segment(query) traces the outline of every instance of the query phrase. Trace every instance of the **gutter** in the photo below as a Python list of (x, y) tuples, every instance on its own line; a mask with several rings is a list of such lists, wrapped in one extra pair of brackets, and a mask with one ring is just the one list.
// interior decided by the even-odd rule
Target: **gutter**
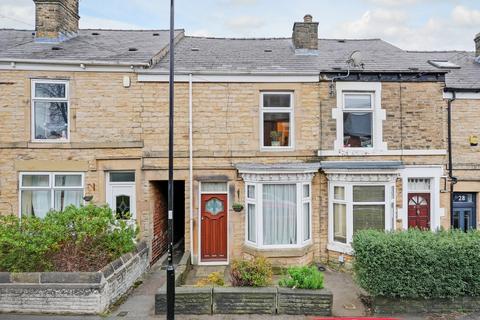
[(4, 58), (0, 58), (0, 63), (19, 63), (36, 64), (71, 65), (78, 65), (82, 64), (86, 65), (105, 66), (121, 66), (138, 67), (142, 67), (147, 68), (151, 66), (150, 63), (142, 63), (130, 61), (111, 61), (89, 60), (60, 60), (52, 59), (54, 60), (46, 59), (20, 59)]
[(450, 214), (451, 220), (453, 217), (453, 202), (454, 187), (458, 180), (457, 178), (453, 176), (453, 166), (452, 143), (452, 104), (456, 99), (456, 91), (452, 91), (452, 98), (447, 100), (447, 106), (448, 116), (447, 120), (448, 128), (448, 156), (449, 170), (448, 170), (450, 182)]

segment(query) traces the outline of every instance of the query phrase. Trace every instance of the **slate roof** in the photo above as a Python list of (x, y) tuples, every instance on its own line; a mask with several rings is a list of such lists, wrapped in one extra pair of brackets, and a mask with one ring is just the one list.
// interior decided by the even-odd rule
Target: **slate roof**
[(454, 89), (480, 89), (480, 63), (475, 62), (475, 52), (459, 51), (445, 51), (431, 52), (425, 51), (421, 52), (417, 51), (410, 51), (406, 53), (414, 59), (429, 60), (447, 60), (461, 67), (460, 69), (451, 69), (449, 73), (446, 76), (446, 87)]
[[(176, 71), (180, 73), (196, 72), (217, 73), (273, 73), (318, 74), (322, 72), (333, 72), (347, 69), (346, 62), (353, 51), (358, 50), (364, 55), (364, 72), (412, 72), (412, 68), (421, 71), (442, 71), (420, 59), (412, 61), (406, 52), (384, 41), (377, 39), (346, 40), (342, 39), (320, 39), (318, 55), (296, 55), (293, 47), (291, 38), (269, 38), (243, 39), (194, 37), (186, 36), (176, 45)], [(169, 60), (167, 56), (161, 62), (149, 71), (161, 73), (168, 71)]]
[[(76, 61), (93, 61), (109, 63), (131, 64), (140, 63), (149, 63), (151, 59), (164, 49), (168, 47), (169, 39), (169, 31), (163, 30), (96, 30), (88, 29), (80, 30), (78, 36), (65, 42), (55, 44), (49, 43), (40, 43), (34, 41), (34, 31), (22, 30), (0, 29), (0, 60), (13, 59), (32, 59)], [(52, 50), (52, 46), (62, 48), (61, 50)], [(183, 30), (177, 30), (176, 35), (183, 33)], [(138, 49), (137, 51), (129, 51), (130, 47)]]

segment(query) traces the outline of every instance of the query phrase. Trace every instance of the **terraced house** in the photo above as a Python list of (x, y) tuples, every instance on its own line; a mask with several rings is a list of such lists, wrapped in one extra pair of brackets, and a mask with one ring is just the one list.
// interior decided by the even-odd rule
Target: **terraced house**
[[(235, 257), (263, 255), (277, 264), (299, 264), (329, 259), (342, 262), (351, 252), (350, 242), (355, 231), (367, 228), (386, 229), (461, 227), (466, 223), (475, 228), (478, 179), (471, 170), (478, 169), (475, 142), (479, 66), (472, 53), (407, 52), (379, 39), (320, 39), (318, 23), (309, 16), (294, 24), (292, 38), (250, 39), (209, 38), (185, 36), (183, 29), (176, 32), (175, 177), (175, 242), (183, 241), (195, 264), (227, 264)], [(139, 224), (142, 237), (150, 242), (153, 263), (166, 249), (168, 79), (167, 31), (78, 30), (78, 0), (36, 1), (36, 30), (0, 30), (0, 212), (43, 217), (51, 208), (61, 210), (70, 204), (108, 203), (121, 218), (131, 218)], [(453, 165), (448, 166), (448, 128), (452, 131)], [(453, 188), (453, 220), (450, 213), (450, 181), (459, 181)], [(463, 209), (473, 202), (471, 215)]]

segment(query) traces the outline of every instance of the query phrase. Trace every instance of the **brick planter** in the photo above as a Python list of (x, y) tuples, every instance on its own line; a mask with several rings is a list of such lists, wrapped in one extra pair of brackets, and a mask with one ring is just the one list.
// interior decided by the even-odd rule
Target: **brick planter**
[(331, 292), (325, 289), (319, 290), (308, 290), (284, 288), (278, 288), (278, 293), (277, 310), (278, 314), (301, 315), (307, 315), (330, 316), (332, 311), (333, 296)]
[(136, 248), (134, 252), (126, 254), (111, 263), (98, 272), (81, 272), (63, 273), (59, 272), (37, 273), (0, 273), (0, 313), (16, 312), (25, 313), (60, 313), (83, 314), (97, 314), (105, 311), (133, 286), (136, 280), (141, 277), (148, 268), (149, 264), (148, 249), (146, 243), (142, 242)]
[(402, 313), (407, 314), (420, 314), (443, 313), (449, 313), (456, 312), (467, 313), (480, 311), (480, 297), (461, 297), (450, 299), (407, 299), (379, 297), (371, 298), (372, 310), (375, 314), (383, 314), (385, 315)]
[(276, 296), (277, 292), (276, 288), (257, 288), (235, 287), (227, 287), (225, 288), (219, 287), (213, 289), (213, 314), (275, 314), (276, 310)]
[[(182, 287), (175, 287), (175, 313), (180, 314), (204, 315), (206, 314), (210, 315), (212, 311), (212, 288)], [(161, 288), (155, 299), (155, 314), (165, 314), (167, 302), (166, 295), (166, 288)]]
[[(276, 314), (331, 316), (333, 297), (331, 292), (325, 289), (321, 290), (298, 290), (270, 287), (265, 288), (229, 287), (201, 288), (197, 287), (176, 287), (176, 297), (175, 310), (177, 314)], [(165, 314), (166, 310), (166, 289), (162, 287), (156, 295), (155, 302), (155, 308), (156, 314)]]

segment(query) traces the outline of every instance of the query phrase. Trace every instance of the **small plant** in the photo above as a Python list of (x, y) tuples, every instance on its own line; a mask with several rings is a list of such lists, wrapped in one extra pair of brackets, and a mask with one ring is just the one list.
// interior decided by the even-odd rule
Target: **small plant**
[(224, 286), (225, 282), (223, 276), (220, 272), (214, 272), (210, 274), (205, 278), (200, 279), (196, 284), (197, 287), (203, 287), (211, 285), (214, 286)]
[(128, 220), (132, 219), (132, 215), (129, 211), (123, 212), (119, 211), (117, 212), (116, 212), (115, 216), (117, 220)]
[(270, 132), (271, 142), (272, 146), (279, 146), (280, 144), (280, 139), (282, 135), (283, 134), (279, 131), (272, 131)]
[(270, 263), (265, 258), (261, 257), (256, 257), (250, 260), (236, 260), (232, 262), (230, 274), (232, 281), (232, 285), (238, 287), (261, 287), (269, 285), (271, 283), (272, 275), (272, 267)]
[(236, 212), (241, 212), (244, 208), (243, 204), (239, 203), (234, 203), (232, 206), (233, 210)]
[(324, 275), (314, 266), (308, 267), (307, 265), (302, 267), (292, 267), (288, 268), (287, 272), (287, 276), (279, 281), (279, 285), (283, 287), (287, 287), (295, 289), (314, 289), (312, 290), (321, 289), (324, 287)]

